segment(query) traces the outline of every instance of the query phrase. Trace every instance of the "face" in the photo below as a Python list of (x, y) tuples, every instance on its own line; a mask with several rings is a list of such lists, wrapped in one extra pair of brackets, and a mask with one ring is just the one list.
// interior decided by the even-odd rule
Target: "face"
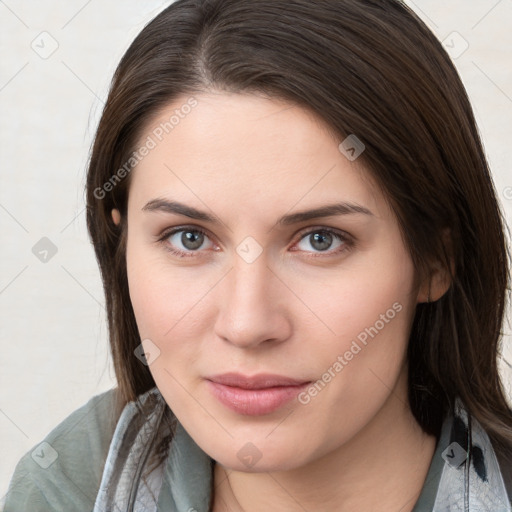
[[(397, 221), (382, 194), (358, 159), (350, 160), (338, 149), (341, 141), (333, 137), (318, 118), (298, 106), (253, 95), (210, 93), (196, 94), (197, 106), (184, 110), (188, 97), (180, 97), (150, 121), (140, 139), (140, 146), (151, 139), (156, 143), (132, 171), (128, 208), (127, 266), (130, 296), (154, 380), (175, 415), (197, 444), (220, 464), (237, 470), (262, 471), (297, 468), (339, 449), (368, 427), (390, 402), (391, 394), (406, 402), (406, 349), (411, 322), (420, 293), (412, 261), (403, 243)], [(209, 379), (230, 372), (249, 377), (270, 374), (291, 378), (305, 386), (283, 385), (262, 391), (277, 382), (266, 380), (255, 384), (260, 390), (245, 391), (236, 386), (213, 384)], [(161, 137), (161, 127), (176, 110), (190, 112)], [(337, 208), (316, 216), (298, 214), (336, 204)], [(247, 461), (259, 459), (254, 467)]]

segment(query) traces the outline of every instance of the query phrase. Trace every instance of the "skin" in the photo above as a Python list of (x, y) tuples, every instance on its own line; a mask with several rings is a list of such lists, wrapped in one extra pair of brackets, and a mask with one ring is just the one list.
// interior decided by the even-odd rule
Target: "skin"
[[(195, 96), (199, 103), (132, 171), (128, 205), (127, 265), (130, 294), (141, 338), (161, 351), (149, 368), (164, 398), (195, 442), (216, 461), (214, 473), (214, 512), (229, 511), (411, 511), (421, 491), (436, 446), (436, 437), (425, 434), (412, 416), (407, 398), (406, 348), (416, 303), (438, 299), (448, 288), (446, 277), (437, 271), (420, 283), (393, 213), (360, 160), (350, 161), (337, 149), (342, 139), (336, 139), (318, 117), (295, 105), (260, 96), (209, 91)], [(365, 330), (396, 304), (402, 308), (349, 362), (306, 405), (294, 400), (269, 415), (245, 416), (227, 408), (211, 394), (204, 377), (234, 371), (249, 375), (267, 372), (316, 382)], [(367, 208), (372, 214), (350, 213), (281, 226), (277, 222), (282, 215), (343, 201)], [(220, 218), (218, 225), (163, 211), (147, 211), (142, 208), (155, 198), (179, 201)], [(207, 235), (195, 246), (183, 244), (180, 232), (157, 242), (165, 229), (182, 226), (205, 229)], [(150, 120), (140, 138), (141, 142), (189, 98), (184, 96), (175, 100)], [(350, 235), (345, 241), (333, 236), (324, 252), (311, 235), (327, 227)], [(236, 248), (250, 235), (262, 252), (250, 264), (238, 254)], [(251, 468), (236, 455), (250, 441), (262, 457)], [(165, 249), (170, 246), (192, 255), (181, 258)], [(121, 221), (118, 210), (111, 212), (115, 222)]]

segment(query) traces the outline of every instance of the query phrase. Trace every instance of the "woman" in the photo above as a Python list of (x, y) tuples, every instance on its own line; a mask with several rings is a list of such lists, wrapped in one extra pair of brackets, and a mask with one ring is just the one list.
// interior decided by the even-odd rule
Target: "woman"
[(512, 511), (512, 416), (496, 366), (508, 279), (508, 263), (503, 222), (472, 110), (462, 83), (440, 43), (411, 10), (396, 0), (329, 0), (178, 0), (144, 28), (119, 63), (96, 135), (87, 178), (87, 220), (105, 286), (111, 346), (119, 388), (95, 398), (73, 414), (17, 465), (5, 510), (101, 510), (258, 511), (263, 510)]

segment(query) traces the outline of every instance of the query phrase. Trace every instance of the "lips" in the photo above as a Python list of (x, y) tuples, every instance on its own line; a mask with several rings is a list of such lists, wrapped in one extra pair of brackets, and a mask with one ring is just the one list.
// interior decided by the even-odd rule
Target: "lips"
[(237, 373), (227, 373), (219, 375), (214, 375), (206, 379), (223, 385), (245, 389), (263, 389), (275, 387), (292, 386), (298, 386), (310, 382), (306, 380), (294, 379), (289, 377), (273, 374), (261, 374), (253, 376), (247, 376)]
[(239, 414), (252, 416), (270, 414), (292, 400), (312, 382), (305, 381), (278, 375), (268, 374), (262, 374), (250, 377), (234, 373), (210, 376), (206, 380), (211, 393), (226, 407)]

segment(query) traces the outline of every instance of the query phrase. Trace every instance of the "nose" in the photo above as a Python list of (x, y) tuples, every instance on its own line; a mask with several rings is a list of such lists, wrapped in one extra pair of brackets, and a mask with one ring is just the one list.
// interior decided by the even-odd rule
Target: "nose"
[(292, 328), (289, 307), (291, 293), (270, 267), (263, 253), (253, 263), (248, 263), (236, 255), (233, 266), (221, 283), (218, 292), (218, 313), (215, 325), (215, 334), (225, 341), (242, 348), (254, 348), (265, 342), (281, 342), (290, 337)]

